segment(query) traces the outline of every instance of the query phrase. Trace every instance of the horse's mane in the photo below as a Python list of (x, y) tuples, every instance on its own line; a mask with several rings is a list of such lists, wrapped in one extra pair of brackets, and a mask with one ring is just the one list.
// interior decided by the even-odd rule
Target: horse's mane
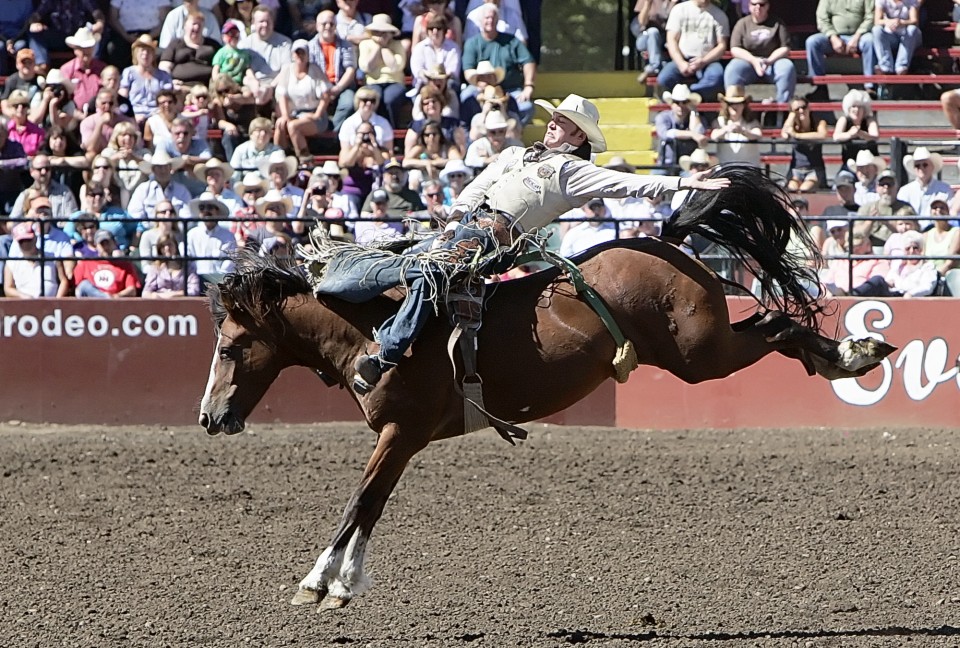
[(287, 297), (312, 293), (310, 283), (301, 268), (292, 259), (270, 255), (261, 256), (255, 251), (243, 248), (230, 255), (236, 266), (235, 271), (226, 275), (219, 284), (211, 284), (207, 291), (211, 312), (218, 327), (223, 323), (227, 315), (224, 299), (232, 303), (234, 307), (247, 313), (259, 324), (263, 324), (269, 315), (279, 311)]

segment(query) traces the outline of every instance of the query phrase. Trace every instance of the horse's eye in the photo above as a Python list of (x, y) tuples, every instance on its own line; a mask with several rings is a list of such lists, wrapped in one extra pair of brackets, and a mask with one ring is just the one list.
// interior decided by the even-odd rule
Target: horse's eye
[(219, 356), (222, 361), (231, 361), (234, 355), (230, 347), (225, 346), (220, 348), (219, 352)]

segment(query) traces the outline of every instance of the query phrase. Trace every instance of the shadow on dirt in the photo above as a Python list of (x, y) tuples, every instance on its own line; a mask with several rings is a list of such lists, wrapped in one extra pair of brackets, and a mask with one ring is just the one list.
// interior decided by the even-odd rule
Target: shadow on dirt
[(641, 633), (605, 633), (586, 630), (560, 630), (546, 634), (548, 638), (559, 639), (570, 644), (580, 644), (595, 641), (617, 640), (624, 641), (642, 642), (658, 639), (681, 639), (701, 641), (737, 641), (768, 638), (812, 639), (834, 637), (883, 637), (898, 636), (909, 637), (932, 636), (943, 637), (960, 636), (960, 628), (944, 625), (934, 628), (912, 628), (897, 626), (847, 630), (821, 630), (799, 631), (795, 630), (757, 631), (735, 633), (713, 632), (693, 634), (683, 634), (663, 633), (653, 630)]

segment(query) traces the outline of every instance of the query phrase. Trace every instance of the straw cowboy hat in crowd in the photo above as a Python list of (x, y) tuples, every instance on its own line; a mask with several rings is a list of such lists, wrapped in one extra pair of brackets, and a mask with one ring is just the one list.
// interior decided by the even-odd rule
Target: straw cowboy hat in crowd
[(267, 207), (271, 205), (279, 204), (283, 205), (282, 214), (286, 215), (292, 211), (293, 205), (291, 198), (282, 194), (278, 189), (270, 189), (265, 195), (257, 200), (255, 204), (255, 209), (260, 216), (265, 216)]
[(475, 85), (477, 75), (494, 75), (495, 79), (495, 84), (498, 85), (502, 82), (505, 76), (505, 68), (498, 66), (495, 68), (489, 60), (479, 61), (475, 69), (468, 69), (464, 71), (464, 77), (468, 84)]
[(373, 16), (372, 20), (365, 28), (366, 31), (372, 33), (389, 33), (395, 35), (399, 34), (400, 30), (392, 24), (391, 17), (387, 14), (377, 14)]
[(147, 154), (139, 164), (140, 171), (146, 175), (151, 175), (154, 166), (170, 166), (172, 172), (178, 170), (183, 166), (184, 162), (181, 157), (171, 158), (165, 149), (161, 148), (152, 155)]
[(725, 92), (718, 93), (719, 100), (728, 104), (739, 104), (751, 102), (752, 98), (751, 96), (745, 93), (745, 88), (742, 86), (728, 86)]
[(268, 183), (266, 179), (259, 174), (261, 173), (255, 172), (249, 172), (244, 175), (241, 182), (235, 184), (235, 191), (240, 195), (252, 189), (263, 191), (266, 191)]
[(201, 207), (213, 206), (217, 209), (216, 217), (221, 218), (229, 217), (229, 208), (214, 195), (209, 192), (203, 192), (196, 198), (190, 201), (189, 206), (190, 211), (193, 218), (201, 218)]
[(887, 168), (887, 164), (883, 157), (874, 155), (871, 151), (865, 149), (858, 152), (856, 159), (851, 159), (847, 161), (847, 166), (850, 170), (855, 172), (857, 167), (873, 165), (877, 168), (878, 174)]
[(926, 147), (918, 147), (912, 155), (906, 155), (903, 160), (903, 165), (906, 171), (911, 174), (916, 174), (915, 163), (927, 161), (931, 163), (934, 168), (933, 175), (938, 174), (943, 166), (943, 157), (938, 153), (929, 151)]
[(234, 169), (227, 163), (215, 158), (211, 158), (204, 162), (197, 164), (193, 167), (193, 175), (200, 181), (205, 182), (207, 173), (211, 170), (218, 169), (223, 173), (224, 178), (229, 178), (234, 174)]
[(429, 79), (438, 80), (446, 80), (450, 76), (442, 63), (436, 63), (428, 68), (423, 74)]
[(508, 122), (501, 111), (497, 110), (491, 110), (484, 118), (483, 126), (485, 131), (506, 129), (510, 126)]
[(343, 177), (348, 173), (345, 169), (341, 169), (335, 160), (326, 160), (323, 165), (314, 169), (312, 175), (336, 176)]
[(159, 46), (159, 42), (155, 40), (148, 34), (142, 34), (131, 44), (131, 50), (134, 61), (136, 61), (136, 50), (142, 48), (148, 49), (155, 54)]
[(702, 101), (702, 97), (699, 93), (691, 92), (687, 84), (677, 84), (672, 91), (668, 91), (664, 92), (662, 98), (663, 102), (668, 104), (689, 102), (694, 107), (698, 106)]
[(489, 102), (499, 104), (505, 103), (508, 99), (502, 88), (498, 85), (486, 85), (480, 93), (477, 100), (482, 104), (484, 102)]
[(535, 104), (553, 115), (559, 113), (571, 121), (587, 135), (587, 139), (594, 153), (601, 153), (607, 150), (605, 138), (599, 126), (599, 112), (595, 104), (579, 95), (570, 94), (556, 107), (547, 101), (542, 99), (535, 100)]
[(72, 48), (84, 49), (96, 46), (99, 40), (99, 36), (94, 34), (91, 30), (86, 27), (80, 27), (73, 36), (67, 36), (64, 41), (66, 45)]
[(288, 178), (293, 177), (297, 172), (298, 163), (297, 158), (285, 154), (284, 150), (276, 150), (267, 157), (258, 161), (257, 165), (261, 175), (268, 178), (270, 175), (270, 169), (273, 165), (277, 165), (281, 164), (285, 165)]
[(678, 161), (679, 165), (685, 171), (689, 171), (692, 165), (707, 165), (711, 167), (717, 165), (717, 159), (713, 156), (708, 154), (706, 150), (698, 148), (689, 155), (681, 156)]
[(636, 167), (630, 164), (621, 156), (617, 155), (610, 158), (608, 162), (604, 165), (604, 168), (621, 171), (626, 173), (633, 174), (636, 172)]

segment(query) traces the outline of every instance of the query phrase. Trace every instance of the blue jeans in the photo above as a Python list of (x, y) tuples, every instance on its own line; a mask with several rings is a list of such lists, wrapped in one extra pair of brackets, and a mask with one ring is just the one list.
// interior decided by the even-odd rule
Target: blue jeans
[(90, 281), (85, 279), (76, 286), (75, 293), (76, 297), (109, 299), (109, 295), (95, 287)]
[[(880, 70), (883, 74), (899, 73), (905, 73), (909, 68), (914, 53), (923, 40), (917, 25), (908, 25), (902, 34), (893, 34), (886, 32), (881, 26), (875, 26), (872, 32), (875, 52)], [(893, 53), (896, 49), (895, 62)]]
[[(664, 37), (663, 33), (658, 27), (650, 26), (644, 30), (639, 32), (636, 36), (635, 46), (637, 51), (647, 53), (647, 63), (644, 69), (651, 74), (658, 74), (663, 66)], [(633, 29), (633, 23), (630, 28)]]
[(403, 105), (409, 101), (406, 95), (406, 91), (404, 85), (400, 83), (386, 83), (382, 84), (370, 84), (366, 86), (376, 92), (380, 98), (380, 106), (378, 111), (382, 116), (386, 117), (395, 128), (402, 123), (401, 119), (402, 115), (401, 112)]
[(684, 83), (688, 85), (690, 90), (701, 95), (704, 101), (714, 101), (718, 92), (723, 90), (723, 66), (718, 62), (711, 63), (706, 67), (699, 70), (692, 76), (683, 76), (675, 62), (670, 61), (663, 68), (657, 78), (658, 85), (670, 91), (678, 84)]
[(347, 88), (338, 96), (334, 115), (332, 118), (332, 129), (338, 132), (342, 124), (355, 110), (354, 105), (355, 89), (351, 88)]
[(774, 62), (772, 66), (768, 66), (765, 75), (761, 78), (750, 63), (741, 59), (732, 59), (728, 64), (724, 72), (724, 86), (744, 86), (760, 82), (775, 83), (777, 92), (775, 97), (779, 103), (789, 103), (793, 97), (796, 86), (796, 69), (792, 61), (784, 57)]
[[(826, 74), (825, 61), (827, 54), (833, 53), (832, 46), (828, 37), (820, 32), (807, 38), (806, 49), (809, 73), (812, 76), (822, 76)], [(872, 35), (864, 32), (859, 39), (858, 48), (861, 55), (863, 76), (873, 76), (876, 63), (876, 57)], [(848, 43), (853, 35), (840, 35), (841, 41)], [(873, 83), (866, 83), (864, 87), (873, 87)]]

